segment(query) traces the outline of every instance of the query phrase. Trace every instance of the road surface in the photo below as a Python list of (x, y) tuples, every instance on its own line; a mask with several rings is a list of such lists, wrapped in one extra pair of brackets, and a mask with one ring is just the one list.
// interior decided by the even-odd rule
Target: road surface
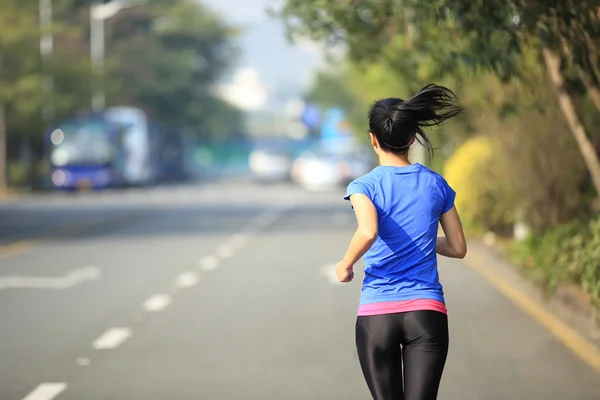
[[(370, 398), (359, 368), (354, 345), (354, 323), (362, 273), (357, 267), (357, 280), (344, 286), (335, 282), (332, 265), (343, 255), (356, 223), (352, 211), (340, 192), (309, 194), (287, 185), (262, 186), (242, 183), (184, 187), (174, 187), (77, 196), (45, 196), (10, 202), (0, 206), (0, 293), (0, 400), (92, 400), (201, 399), (205, 400), (330, 399), (365, 400)], [(440, 268), (450, 313), (451, 347), (439, 398), (452, 400), (600, 400), (600, 375), (464, 263), (457, 260), (440, 259)]]

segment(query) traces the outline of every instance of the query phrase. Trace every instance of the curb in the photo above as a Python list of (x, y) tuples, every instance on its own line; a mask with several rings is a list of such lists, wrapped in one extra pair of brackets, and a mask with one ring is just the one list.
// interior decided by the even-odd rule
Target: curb
[(581, 288), (574, 285), (562, 285), (549, 297), (544, 290), (529, 280), (522, 274), (523, 268), (508, 261), (502, 251), (496, 248), (487, 246), (481, 242), (474, 242), (474, 250), (480, 252), (487, 251), (493, 257), (497, 268), (501, 268), (509, 271), (522, 281), (521, 283), (529, 293), (556, 313), (563, 319), (567, 321), (592, 340), (600, 347), (600, 316), (591, 304), (590, 299)]
[(597, 314), (580, 289), (573, 287), (564, 287), (555, 294), (549, 298), (540, 288), (523, 276), (519, 267), (507, 261), (502, 252), (495, 248), (484, 245), (481, 241), (469, 241), (469, 253), (464, 261), (507, 298), (549, 331), (568, 348), (600, 373), (600, 332)]

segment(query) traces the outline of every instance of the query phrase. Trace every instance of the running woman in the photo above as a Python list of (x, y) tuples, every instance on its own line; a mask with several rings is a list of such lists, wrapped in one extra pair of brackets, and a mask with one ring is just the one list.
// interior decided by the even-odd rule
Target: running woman
[[(356, 215), (358, 226), (343, 260), (336, 265), (336, 275), (341, 282), (351, 282), (354, 276), (353, 265), (363, 257), (365, 272), (355, 329), (356, 343), (359, 360), (366, 382), (374, 400), (436, 400), (447, 355), (449, 342), (448, 321), (443, 289), (438, 277), (437, 254), (453, 258), (463, 258), (466, 254), (466, 243), (460, 218), (454, 205), (455, 193), (444, 178), (421, 164), (411, 164), (408, 159), (408, 150), (417, 140), (425, 146), (431, 155), (433, 148), (423, 128), (436, 126), (462, 112), (454, 92), (442, 86), (428, 84), (410, 99), (389, 98), (375, 102), (369, 112), (370, 142), (379, 158), (380, 165), (348, 185), (345, 199), (350, 201)], [(438, 237), (438, 223), (442, 227), (445, 237)]]

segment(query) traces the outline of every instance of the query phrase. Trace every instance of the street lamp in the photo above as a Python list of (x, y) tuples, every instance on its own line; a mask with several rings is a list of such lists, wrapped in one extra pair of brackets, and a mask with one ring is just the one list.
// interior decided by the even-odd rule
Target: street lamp
[(53, 51), (52, 19), (52, 0), (39, 0), (39, 20), (41, 36), (40, 39), (40, 52), (42, 60), (43, 77), (42, 88), (44, 93), (43, 110), (43, 115), (44, 123), (46, 124), (52, 119), (54, 111), (53, 104), (51, 96), (53, 88), (53, 77), (51, 73), (50, 62)]
[[(123, 9), (136, 5), (140, 1), (128, 1), (115, 0), (104, 4), (99, 1), (91, 6), (90, 11), (90, 20), (91, 24), (90, 35), (90, 50), (92, 69), (93, 73), (99, 80), (103, 78), (105, 62), (105, 32), (104, 27), (105, 21), (111, 18)], [(101, 111), (105, 106), (105, 94), (102, 82), (96, 85), (92, 99), (92, 107), (94, 111)]]

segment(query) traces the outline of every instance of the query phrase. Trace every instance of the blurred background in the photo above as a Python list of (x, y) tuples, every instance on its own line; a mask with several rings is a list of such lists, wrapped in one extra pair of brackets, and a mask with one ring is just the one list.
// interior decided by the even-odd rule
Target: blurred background
[(408, 98), (429, 82), (444, 85), (456, 92), (467, 112), (428, 134), (437, 150), (431, 159), (420, 144), (411, 149), (411, 159), (441, 173), (458, 193), (456, 203), (469, 237), (471, 257), (464, 261), (439, 260), (448, 300), (454, 337), (440, 399), (600, 399), (600, 128), (600, 0), (559, 1), (361, 0), (0, 0), (0, 318), (0, 399), (290, 399), (365, 399), (369, 397), (354, 353), (353, 325), (363, 271), (351, 285), (337, 285), (332, 266), (342, 257), (356, 224), (352, 210), (342, 197), (347, 184), (378, 165), (368, 141), (367, 110), (374, 100), (386, 97)]
[[(279, 181), (291, 179), (292, 161), (308, 150), (324, 151), (338, 164), (350, 157), (353, 149), (365, 153), (364, 149), (358, 147), (347, 121), (343, 95), (320, 93), (314, 74), (324, 63), (324, 51), (308, 40), (305, 45), (293, 46), (286, 40), (284, 26), (280, 20), (267, 17), (265, 10), (270, 3), (209, 2), (93, 1), (46, 1), (18, 4), (8, 1), (2, 12), (3, 54), (2, 136), (6, 145), (3, 179), (0, 185), (17, 191), (41, 191), (115, 188), (227, 177), (253, 177), (260, 181)], [(350, 168), (336, 165), (331, 179), (347, 181), (353, 176)], [(321, 139), (327, 139), (337, 145), (325, 150)], [(328, 153), (342, 146), (348, 148), (335, 154)], [(301, 180), (299, 166), (293, 175)]]

